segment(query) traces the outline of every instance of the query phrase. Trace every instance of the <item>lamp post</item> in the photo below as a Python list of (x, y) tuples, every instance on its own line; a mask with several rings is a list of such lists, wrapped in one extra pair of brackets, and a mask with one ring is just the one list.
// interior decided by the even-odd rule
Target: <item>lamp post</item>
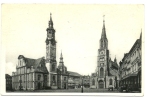
[(83, 94), (83, 75), (82, 78), (82, 87), (81, 91)]

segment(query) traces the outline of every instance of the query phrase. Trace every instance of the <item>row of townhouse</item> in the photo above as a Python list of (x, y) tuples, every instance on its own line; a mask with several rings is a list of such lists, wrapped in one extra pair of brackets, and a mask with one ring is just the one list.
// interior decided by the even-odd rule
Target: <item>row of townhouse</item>
[(132, 88), (132, 90), (137, 90), (141, 89), (141, 73), (142, 61), (141, 57), (142, 53), (142, 32), (140, 35), (140, 38), (136, 40), (134, 44), (128, 53), (125, 53), (123, 58), (120, 62), (120, 86), (127, 86)]

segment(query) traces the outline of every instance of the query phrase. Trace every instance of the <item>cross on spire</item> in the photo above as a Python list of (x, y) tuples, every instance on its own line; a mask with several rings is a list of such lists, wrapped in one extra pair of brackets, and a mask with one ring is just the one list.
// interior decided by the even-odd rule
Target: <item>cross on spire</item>
[(103, 22), (105, 22), (105, 15), (103, 15)]

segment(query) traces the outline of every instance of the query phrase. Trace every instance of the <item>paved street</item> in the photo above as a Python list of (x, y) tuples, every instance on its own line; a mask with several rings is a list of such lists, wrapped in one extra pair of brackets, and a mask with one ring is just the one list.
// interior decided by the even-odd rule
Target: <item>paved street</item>
[[(77, 88), (79, 89), (66, 89), (68, 90), (63, 89), (51, 90), (42, 90), (28, 91), (30, 90), (26, 91), (14, 91), (15, 93), (19, 92), (17, 93), (24, 92), (42, 92), (46, 93), (44, 92), (48, 93), (46, 92), (52, 93), (56, 93), (54, 92), (59, 93), (81, 93), (81, 88)], [(83, 91), (83, 93), (128, 93), (124, 91), (123, 92), (119, 92), (119, 91), (115, 89), (112, 91), (108, 91), (108, 89), (94, 89), (84, 88)], [(137, 91), (132, 91), (134, 92), (130, 92), (133, 93), (140, 93)], [(12, 91), (6, 91), (10, 93)]]
[[(78, 89), (74, 89), (62, 90), (36, 90), (36, 92), (60, 92), (69, 93), (70, 92), (81, 93), (81, 89), (79, 87)], [(115, 90), (113, 91), (109, 91), (106, 89), (94, 89), (84, 88), (83, 93), (89, 93), (90, 92), (91, 93), (104, 92), (102, 93), (107, 92), (105, 93), (110, 92), (117, 93), (119, 91)]]
[[(81, 93), (81, 88), (77, 88), (79, 89), (66, 89), (68, 90), (63, 89), (51, 90), (42, 90), (28, 91), (13, 91), (16, 92), (52, 92), (50, 93), (55, 92), (59, 93), (57, 92), (69, 93)], [(108, 91), (108, 89), (94, 89), (84, 88), (83, 91), (83, 93), (99, 93), (97, 92), (102, 93), (119, 93), (119, 91), (118, 90)]]

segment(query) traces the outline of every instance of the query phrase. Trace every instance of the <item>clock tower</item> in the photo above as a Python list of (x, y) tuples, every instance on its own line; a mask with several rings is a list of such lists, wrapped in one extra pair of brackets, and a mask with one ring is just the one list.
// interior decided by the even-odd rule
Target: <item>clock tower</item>
[(105, 21), (104, 19), (103, 21), (103, 25), (101, 37), (100, 42), (100, 49), (98, 49), (98, 54), (97, 67), (98, 71), (97, 69), (97, 88), (106, 88), (106, 76), (108, 76), (108, 68), (109, 64), (108, 66), (109, 57), (108, 42), (108, 40), (106, 36)]
[(48, 27), (46, 30), (47, 32), (47, 37), (45, 43), (46, 41), (46, 66), (49, 72), (49, 73), (48, 84), (49, 82), (48, 86), (52, 88), (57, 88), (57, 69), (56, 54), (56, 44), (55, 35), (55, 31), (53, 27), (53, 23), (51, 13), (50, 15), (50, 19)]

